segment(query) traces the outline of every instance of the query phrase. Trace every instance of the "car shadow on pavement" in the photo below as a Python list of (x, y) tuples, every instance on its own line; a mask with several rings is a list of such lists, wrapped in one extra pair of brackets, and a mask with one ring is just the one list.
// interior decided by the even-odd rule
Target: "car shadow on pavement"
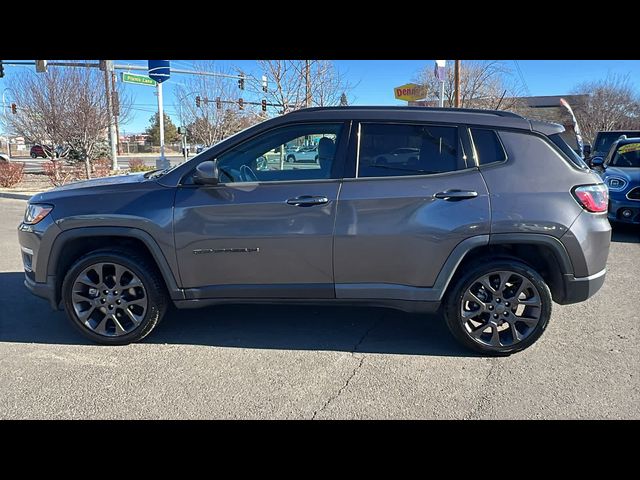
[[(171, 308), (160, 325), (142, 342), (148, 344), (177, 344), (256, 349), (311, 350), (445, 356), (476, 356), (454, 342), (440, 315), (410, 314), (389, 309), (366, 307), (277, 305), (248, 305), (244, 304), (181, 310)], [(24, 274), (20, 272), (0, 272), (0, 301), (4, 310), (0, 322), (0, 342), (37, 343), (75, 345), (93, 345), (87, 340), (70, 325), (63, 311), (52, 311), (47, 302), (30, 294), (23, 285)]]
[(640, 243), (640, 226), (636, 225), (617, 224), (612, 227), (612, 236), (611, 238), (612, 242), (629, 243)]

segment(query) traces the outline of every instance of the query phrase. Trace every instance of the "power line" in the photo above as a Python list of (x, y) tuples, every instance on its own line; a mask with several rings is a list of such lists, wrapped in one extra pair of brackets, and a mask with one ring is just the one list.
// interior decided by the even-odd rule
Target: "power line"
[(517, 60), (513, 60), (523, 85), (527, 94), (527, 96), (531, 96), (531, 93), (526, 82), (523, 74)]

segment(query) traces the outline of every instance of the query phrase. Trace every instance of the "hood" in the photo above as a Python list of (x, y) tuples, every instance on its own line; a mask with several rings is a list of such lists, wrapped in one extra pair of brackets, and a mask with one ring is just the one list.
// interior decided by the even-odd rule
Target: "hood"
[(640, 184), (640, 168), (630, 168), (608, 167), (605, 171), (603, 176), (606, 178), (613, 176), (619, 177), (625, 179), (631, 185), (635, 184), (636, 185)]
[(96, 189), (100, 191), (123, 187), (124, 188), (135, 188), (134, 185), (148, 180), (144, 177), (145, 171), (140, 173), (128, 174), (104, 177), (94, 179), (77, 181), (58, 187), (52, 189), (34, 196), (29, 201), (33, 203), (50, 201), (63, 196), (67, 196), (77, 191), (79, 193), (88, 189)]

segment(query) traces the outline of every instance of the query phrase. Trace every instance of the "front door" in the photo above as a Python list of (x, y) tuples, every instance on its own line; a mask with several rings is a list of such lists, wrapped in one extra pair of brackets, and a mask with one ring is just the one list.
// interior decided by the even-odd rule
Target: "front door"
[[(217, 157), (221, 183), (215, 186), (195, 185), (188, 175), (176, 193), (174, 217), (176, 247), (182, 284), (189, 298), (253, 298), (268, 297), (291, 298), (333, 298), (333, 233), (342, 168), (348, 125), (340, 123), (320, 123), (287, 126), (274, 129), (229, 149)], [(313, 152), (313, 158), (297, 154), (300, 152)]]
[(430, 291), (440, 270), (455, 247), (466, 238), (489, 233), (490, 212), (487, 188), (475, 163), (465, 129), (449, 125), (374, 123), (363, 123), (359, 126), (356, 168), (355, 178), (344, 180), (340, 193), (335, 236), (335, 272), (336, 294), (338, 298), (391, 298), (409, 300), (430, 300)]

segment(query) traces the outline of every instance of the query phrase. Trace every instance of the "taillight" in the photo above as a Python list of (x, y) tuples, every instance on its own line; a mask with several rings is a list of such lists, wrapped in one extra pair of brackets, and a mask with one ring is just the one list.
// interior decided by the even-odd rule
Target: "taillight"
[(574, 188), (573, 193), (574, 196), (580, 205), (585, 209), (590, 212), (598, 213), (607, 211), (608, 205), (608, 188), (603, 184), (597, 184), (595, 185), (585, 185)]

